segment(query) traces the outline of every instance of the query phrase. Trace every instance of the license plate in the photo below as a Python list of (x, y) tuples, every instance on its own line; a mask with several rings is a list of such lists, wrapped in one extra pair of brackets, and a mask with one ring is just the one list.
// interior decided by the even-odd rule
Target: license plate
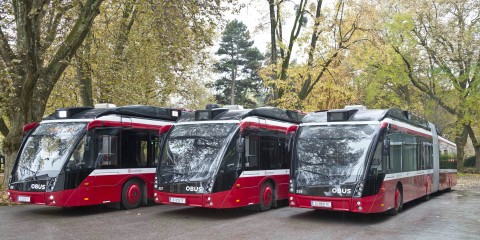
[(185, 204), (186, 202), (185, 198), (169, 197), (169, 201), (170, 203), (174, 203)]
[(30, 197), (28, 196), (18, 196), (18, 202), (28, 202), (29, 204), (30, 200)]
[(311, 206), (316, 207), (320, 207), (331, 208), (332, 206), (331, 207), (331, 202), (319, 201), (311, 201)]

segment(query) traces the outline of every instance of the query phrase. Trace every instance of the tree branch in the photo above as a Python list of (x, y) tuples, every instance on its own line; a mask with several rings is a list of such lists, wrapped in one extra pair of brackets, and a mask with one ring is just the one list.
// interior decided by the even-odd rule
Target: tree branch
[(411, 65), (404, 55), (401, 53), (398, 47), (392, 46), (392, 47), (396, 53), (400, 56), (407, 69), (407, 74), (410, 80), (415, 87), (426, 94), (431, 98), (434, 100), (447, 111), (453, 115), (458, 116), (461, 114), (457, 111), (457, 110), (448, 106), (439, 98), (427, 87), (419, 82), (413, 75), (413, 69)]
[(9, 130), (9, 129), (6, 124), (2, 116), (0, 114), (0, 133), (5, 137), (7, 136), (10, 131)]
[[(2, 59), (9, 68), (13, 67), (14, 63), (13, 65), (12, 60), (16, 58), (16, 57), (13, 51), (10, 46), (7, 38), (3, 32), (3, 31), (0, 25), (0, 54), (2, 58)], [(0, 15), (0, 21), (2, 21), (3, 20)]]

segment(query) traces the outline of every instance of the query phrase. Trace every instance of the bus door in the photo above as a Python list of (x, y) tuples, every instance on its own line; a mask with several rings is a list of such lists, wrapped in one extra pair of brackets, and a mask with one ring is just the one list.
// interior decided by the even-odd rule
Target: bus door
[(112, 194), (112, 191), (121, 191), (121, 186), (117, 185), (123, 177), (125, 173), (121, 172), (120, 160), (120, 143), (122, 131), (122, 128), (101, 128), (95, 130), (93, 144), (94, 142), (93, 150), (94, 152), (93, 157), (96, 169), (94, 176), (94, 189), (93, 193), (95, 197), (95, 203), (105, 203), (119, 201), (120, 197), (120, 194)]
[[(95, 168), (95, 162), (93, 159), (93, 150), (92, 146), (93, 144), (91, 135), (88, 133), (80, 139), (75, 149), (65, 165), (64, 170), (58, 177), (58, 182), (64, 182), (64, 190), (77, 190), (74, 197), (68, 201), (77, 201), (77, 204), (70, 202), (68, 204), (77, 205), (83, 205), (82, 203), (88, 199), (88, 202), (93, 196), (93, 191), (92, 189), (94, 177), (89, 177)], [(68, 199), (64, 199), (66, 202)]]

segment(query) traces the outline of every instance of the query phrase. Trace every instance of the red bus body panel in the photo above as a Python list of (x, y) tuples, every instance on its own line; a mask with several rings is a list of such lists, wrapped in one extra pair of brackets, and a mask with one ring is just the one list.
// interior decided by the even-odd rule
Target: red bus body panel
[[(134, 171), (138, 169), (111, 169), (112, 173), (120, 171), (127, 171), (127, 173), (123, 174), (122, 173), (106, 175), (97, 175), (93, 172), (77, 187), (78, 188), (53, 192), (26, 192), (10, 190), (10, 199), (14, 202), (18, 202), (18, 196), (30, 197), (30, 203), (32, 204), (67, 207), (68, 206), (84, 206), (120, 202), (122, 192), (123, 184), (130, 179), (135, 178), (142, 180), (146, 185), (147, 198), (153, 198), (153, 191), (154, 173), (130, 174), (128, 171)], [(53, 196), (53, 200), (50, 200), (50, 196)], [(24, 204), (29, 202), (20, 202)]]
[[(154, 193), (156, 193), (155, 202), (163, 204), (176, 204), (169, 201), (170, 196), (171, 197), (185, 198), (185, 204), (180, 204), (182, 205), (212, 208), (235, 208), (258, 204), (259, 202), (260, 189), (264, 182), (268, 180), (273, 181), (276, 187), (277, 200), (286, 199), (288, 196), (288, 189), (289, 177), (288, 170), (284, 170), (287, 174), (267, 175), (272, 173), (273, 170), (264, 170), (262, 171), (252, 171), (255, 172), (265, 172), (265, 176), (257, 176), (241, 177), (236, 181), (231, 190), (214, 193), (196, 194), (181, 194), (171, 193), (155, 190)], [(210, 201), (207, 200), (210, 196)]]
[[(326, 210), (339, 211), (346, 211), (362, 213), (377, 213), (384, 212), (394, 207), (394, 194), (396, 186), (400, 182), (403, 187), (403, 203), (409, 202), (429, 194), (433, 193), (433, 173), (423, 174), (419, 174), (415, 172), (398, 173), (398, 175), (411, 175), (397, 179), (395, 178), (397, 174), (391, 174), (387, 175), (378, 193), (371, 196), (359, 198), (338, 198), (326, 197), (308, 196), (297, 194), (289, 194), (289, 206), (294, 207)], [(453, 173), (440, 173), (440, 179), (439, 190), (443, 190), (455, 186), (457, 180), (456, 173), (452, 172)], [(312, 206), (312, 201), (320, 201), (331, 202), (332, 208), (314, 207)], [(361, 210), (357, 207), (361, 205)], [(430, 170), (424, 170), (425, 173)], [(387, 179), (389, 178), (394, 178), (391, 180)], [(360, 201), (360, 205), (356, 204)]]

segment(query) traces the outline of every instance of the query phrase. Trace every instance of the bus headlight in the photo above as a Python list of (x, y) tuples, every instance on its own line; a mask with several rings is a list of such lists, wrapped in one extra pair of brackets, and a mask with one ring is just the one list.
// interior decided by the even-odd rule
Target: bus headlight
[(46, 190), (46, 192), (53, 192), (57, 179), (56, 177), (52, 177), (54, 178), (50, 178), (47, 183)]
[(290, 193), (294, 193), (295, 187), (294, 188), (295, 185), (293, 180), (292, 179), (290, 180), (289, 189)]
[(355, 198), (361, 198), (362, 196), (363, 191), (364, 187), (364, 183), (363, 182), (360, 182), (356, 185), (355, 190), (353, 196)]

